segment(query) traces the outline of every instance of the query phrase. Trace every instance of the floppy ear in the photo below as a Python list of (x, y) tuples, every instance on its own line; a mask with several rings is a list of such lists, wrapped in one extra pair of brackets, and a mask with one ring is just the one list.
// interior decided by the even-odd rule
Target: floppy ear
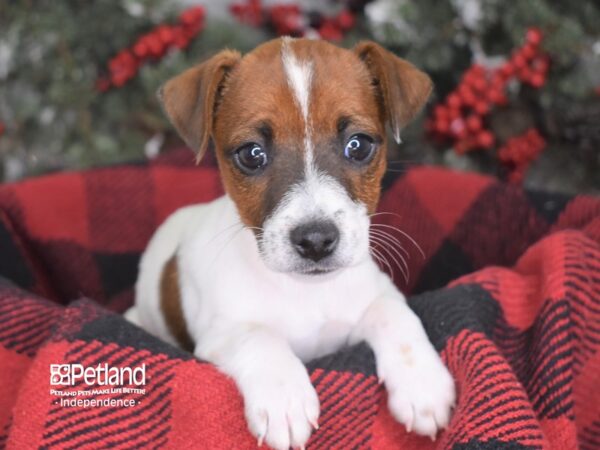
[(420, 110), (427, 100), (432, 90), (433, 85), (429, 76), (405, 60), (399, 57), (372, 41), (364, 41), (358, 43), (354, 48), (354, 52), (366, 65), (371, 75), (373, 82), (379, 90), (387, 120), (393, 132), (396, 142), (400, 143), (400, 131)]
[(167, 81), (158, 91), (157, 95), (167, 116), (187, 144), (198, 153), (197, 159), (200, 160), (205, 152), (211, 136), (214, 112), (218, 103), (221, 87), (227, 74), (242, 57), (238, 51), (224, 50), (204, 62), (189, 69), (177, 76)]

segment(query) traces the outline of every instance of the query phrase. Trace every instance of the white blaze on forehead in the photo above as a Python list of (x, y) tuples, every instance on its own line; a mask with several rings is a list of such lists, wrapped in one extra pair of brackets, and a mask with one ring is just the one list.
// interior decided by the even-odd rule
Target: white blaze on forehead
[(282, 46), (282, 60), (289, 85), (293, 92), (295, 99), (299, 106), (305, 123), (308, 118), (309, 99), (312, 74), (312, 63), (309, 61), (299, 61), (296, 57), (290, 45), (291, 38), (284, 38)]
[(304, 123), (304, 133), (305, 161), (307, 172), (312, 170), (313, 152), (314, 154), (309, 117), (309, 106), (313, 66), (311, 61), (302, 61), (297, 58), (293, 51), (290, 44), (293, 39), (287, 38), (283, 38), (282, 49), (282, 61), (288, 83), (291, 89), (296, 102), (299, 106)]

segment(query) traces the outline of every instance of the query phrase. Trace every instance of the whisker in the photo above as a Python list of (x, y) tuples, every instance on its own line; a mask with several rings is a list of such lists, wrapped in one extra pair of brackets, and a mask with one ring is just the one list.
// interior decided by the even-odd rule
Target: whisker
[(222, 246), (215, 256), (215, 257), (212, 262), (211, 266), (215, 266), (214, 265), (225, 249), (239, 234), (240, 232), (244, 230), (243, 226), (236, 230), (226, 243)]
[(389, 262), (393, 263), (393, 266), (398, 268), (398, 269), (401, 273), (404, 279), (406, 280), (406, 273), (405, 273), (403, 268), (393, 253), (389, 252), (382, 244), (375, 241), (372, 242), (374, 242), (374, 246), (378, 247), (381, 254), (383, 254), (387, 255), (388, 259)]
[(383, 265), (381, 258), (376, 255), (372, 248), (369, 248), (369, 252), (374, 259), (375, 259), (378, 264), (379, 265)]
[(377, 212), (369, 215), (370, 218), (377, 216), (384, 215), (391, 215), (397, 217), (401, 219), (402, 218), (399, 214), (383, 211), (385, 212)]
[(232, 231), (231, 229), (238, 226), (243, 227), (243, 224), (240, 222), (236, 222), (221, 230), (217, 233), (214, 236), (204, 243), (204, 247), (212, 243), (219, 237), (224, 233), (228, 231)]
[(419, 251), (424, 259), (426, 259), (426, 256), (424, 252), (420, 246), (409, 234), (398, 228), (391, 225), (385, 224), (371, 224), (372, 227), (383, 227), (391, 229), (396, 231), (400, 233), (411, 241), (411, 242)]
[(387, 267), (389, 273), (393, 283), (394, 281), (394, 272), (389, 262), (382, 253), (375, 249), (374, 247), (370, 246), (370, 251), (372, 251), (374, 255), (375, 254), (379, 255), (379, 256), (383, 262)]
[(385, 241), (377, 240), (379, 239), (372, 236), (370, 237), (373, 241), (381, 246), (381, 250), (384, 251), (390, 256), (402, 273), (404, 277), (406, 282), (408, 283), (408, 275), (403, 267), (398, 260), (390, 250), (389, 251), (388, 245), (386, 245)]
[(384, 250), (384, 247), (379, 244), (375, 244), (379, 246), (380, 246), (380, 252), (382, 255), (386, 254), (390, 257), (385, 259), (388, 261), (388, 267), (393, 280), (394, 280), (393, 273), (394, 275), (394, 271), (390, 262), (389, 258), (391, 258), (391, 260), (401, 273), (406, 283), (407, 277), (407, 275), (395, 256), (393, 254), (386, 250)]
[(391, 275), (389, 276), (393, 277), (393, 272), (389, 272), (390, 268), (386, 269), (384, 265), (388, 265), (387, 261), (382, 260), (382, 258), (378, 256), (373, 252), (370, 251), (371, 256), (374, 258), (380, 268), (380, 270), (386, 271), (387, 270)]
[[(390, 250), (394, 252), (400, 259), (406, 272), (405, 278), (408, 284), (410, 277), (410, 269), (407, 262), (401, 253), (397, 249), (394, 245), (386, 245), (385, 249), (389, 252)], [(371, 237), (375, 242), (379, 242), (379, 244), (383, 246), (383, 245), (388, 244), (388, 242), (379, 237), (371, 236)]]
[(400, 250), (404, 253), (407, 258), (410, 258), (410, 254), (403, 246), (399, 239), (384, 230), (379, 230), (371, 229), (369, 232), (374, 234), (375, 235), (386, 239), (390, 241), (390, 245), (391, 244), (397, 245)]

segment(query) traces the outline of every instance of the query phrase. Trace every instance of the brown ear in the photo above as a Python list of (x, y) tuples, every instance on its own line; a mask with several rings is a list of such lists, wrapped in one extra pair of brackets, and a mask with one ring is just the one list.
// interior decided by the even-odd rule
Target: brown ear
[(214, 112), (217, 105), (221, 86), (227, 74), (242, 57), (238, 51), (224, 50), (202, 63), (189, 69), (177, 76), (167, 81), (159, 90), (157, 94), (163, 108), (170, 120), (181, 136), (190, 147), (198, 152), (198, 161), (202, 157), (206, 150), (211, 136)]
[(430, 77), (405, 60), (399, 57), (372, 41), (364, 41), (358, 43), (354, 48), (354, 52), (363, 60), (372, 76), (373, 82), (377, 85), (381, 95), (386, 116), (396, 141), (400, 143), (400, 131), (421, 109), (430, 95), (433, 86)]

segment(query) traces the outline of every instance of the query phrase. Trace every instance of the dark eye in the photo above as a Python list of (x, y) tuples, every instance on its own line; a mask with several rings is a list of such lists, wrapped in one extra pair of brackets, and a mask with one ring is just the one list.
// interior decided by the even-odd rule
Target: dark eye
[(243, 146), (236, 151), (234, 155), (234, 160), (237, 166), (246, 174), (250, 175), (258, 173), (268, 162), (267, 154), (263, 148), (258, 144), (254, 143), (250, 143)]
[(369, 161), (374, 154), (375, 148), (373, 141), (373, 139), (366, 135), (362, 134), (357, 134), (352, 136), (351, 136), (346, 145), (344, 151), (344, 156), (349, 160), (360, 163), (365, 163)]

